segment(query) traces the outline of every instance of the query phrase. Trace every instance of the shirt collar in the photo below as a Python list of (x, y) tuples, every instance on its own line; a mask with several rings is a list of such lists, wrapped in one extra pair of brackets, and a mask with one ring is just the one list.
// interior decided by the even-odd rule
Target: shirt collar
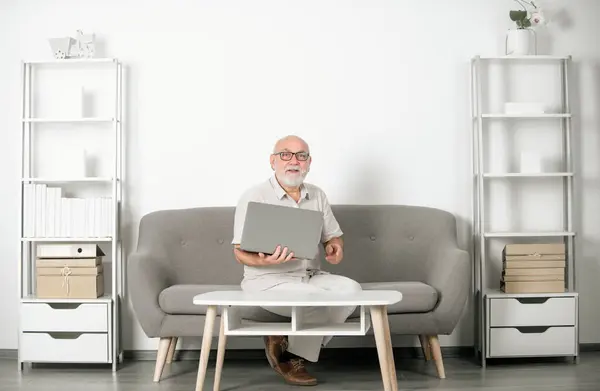
[[(270, 182), (274, 191), (276, 195), (279, 200), (283, 199), (287, 194), (283, 188), (281, 186), (274, 175), (270, 177)], [(300, 187), (301, 192), (300, 199), (305, 199), (303, 198), (309, 199), (310, 197), (309, 193), (305, 185), (303, 183)]]

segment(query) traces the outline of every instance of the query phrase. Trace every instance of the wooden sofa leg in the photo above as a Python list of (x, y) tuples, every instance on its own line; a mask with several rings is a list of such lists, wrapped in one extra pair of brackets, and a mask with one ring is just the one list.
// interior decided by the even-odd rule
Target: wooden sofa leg
[(172, 363), (178, 340), (178, 337), (172, 337), (170, 340), (169, 348), (166, 360), (167, 365), (168, 364)]
[(424, 356), (425, 360), (427, 361), (431, 360), (431, 349), (430, 345), (428, 341), (428, 337), (425, 335), (419, 335), (419, 338)]
[(154, 377), (153, 381), (159, 383), (168, 353), (170, 344), (171, 342), (171, 338), (166, 337), (164, 338), (160, 338), (157, 354), (157, 358), (156, 363)]
[(441, 348), (437, 334), (429, 337), (429, 341), (435, 362), (438, 375), (440, 379), (445, 379), (445, 371), (444, 369)]

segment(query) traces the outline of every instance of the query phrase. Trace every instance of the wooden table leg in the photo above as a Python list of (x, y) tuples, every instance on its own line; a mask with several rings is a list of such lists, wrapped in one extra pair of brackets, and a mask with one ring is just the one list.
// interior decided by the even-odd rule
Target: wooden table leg
[(212, 337), (214, 324), (216, 316), (216, 306), (212, 305), (207, 308), (205, 323), (202, 342), (201, 351), (199, 362), (199, 367), (197, 376), (196, 391), (202, 391), (207, 370), (208, 360), (212, 342)]
[(387, 307), (385, 305), (382, 310), (383, 323), (386, 343), (387, 345), (388, 362), (389, 368), (389, 375), (391, 387), (391, 391), (398, 391), (398, 385), (396, 373), (396, 369), (393, 351), (393, 348), (391, 340), (391, 336), (388, 317), (387, 311)]
[(225, 352), (226, 346), (226, 341), (227, 337), (224, 332), (225, 318), (223, 313), (221, 314), (220, 327), (219, 338), (215, 373), (214, 386), (213, 391), (219, 391), (223, 365), (224, 361)]
[(373, 326), (381, 371), (384, 388), (384, 391), (390, 391), (392, 390), (390, 382), (391, 379), (390, 374), (390, 369), (388, 349), (388, 345), (386, 339), (386, 335), (384, 323), (383, 310), (386, 307), (378, 306), (370, 307), (371, 318)]

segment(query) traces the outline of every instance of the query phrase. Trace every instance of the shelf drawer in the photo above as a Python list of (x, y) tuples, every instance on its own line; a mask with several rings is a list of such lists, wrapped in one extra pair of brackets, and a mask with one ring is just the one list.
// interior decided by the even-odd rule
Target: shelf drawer
[(517, 326), (572, 326), (576, 325), (576, 298), (572, 297), (536, 297), (534, 298), (502, 298), (490, 300), (490, 327)]
[(576, 354), (576, 327), (520, 327), (518, 328), (495, 328), (489, 330), (489, 349), (490, 357), (533, 356), (570, 356)]
[(35, 331), (50, 332), (108, 332), (108, 304), (104, 303), (23, 303), (21, 307), (21, 330), (27, 332)]
[(108, 362), (109, 355), (108, 348), (108, 334), (104, 333), (95, 334), (81, 333), (21, 333), (21, 343), (20, 358), (22, 361), (41, 362), (73, 362), (104, 363)]

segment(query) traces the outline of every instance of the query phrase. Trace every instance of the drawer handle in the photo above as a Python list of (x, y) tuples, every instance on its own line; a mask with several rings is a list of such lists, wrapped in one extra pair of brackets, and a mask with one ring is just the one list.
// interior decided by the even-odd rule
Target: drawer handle
[(515, 327), (517, 330), (523, 334), (533, 334), (531, 333), (540, 334), (545, 332), (552, 326), (524, 326), (522, 327)]
[(48, 333), (47, 333), (51, 338), (56, 339), (66, 339), (71, 340), (78, 339), (83, 333), (63, 332), (50, 332)]
[(58, 309), (56, 310), (63, 309), (68, 309), (73, 310), (71, 309), (76, 309), (82, 304), (80, 303), (45, 303), (49, 306), (54, 309)]
[(549, 300), (551, 298), (547, 297), (536, 297), (526, 298), (522, 297), (524, 298), (515, 298), (522, 304), (542, 304)]

